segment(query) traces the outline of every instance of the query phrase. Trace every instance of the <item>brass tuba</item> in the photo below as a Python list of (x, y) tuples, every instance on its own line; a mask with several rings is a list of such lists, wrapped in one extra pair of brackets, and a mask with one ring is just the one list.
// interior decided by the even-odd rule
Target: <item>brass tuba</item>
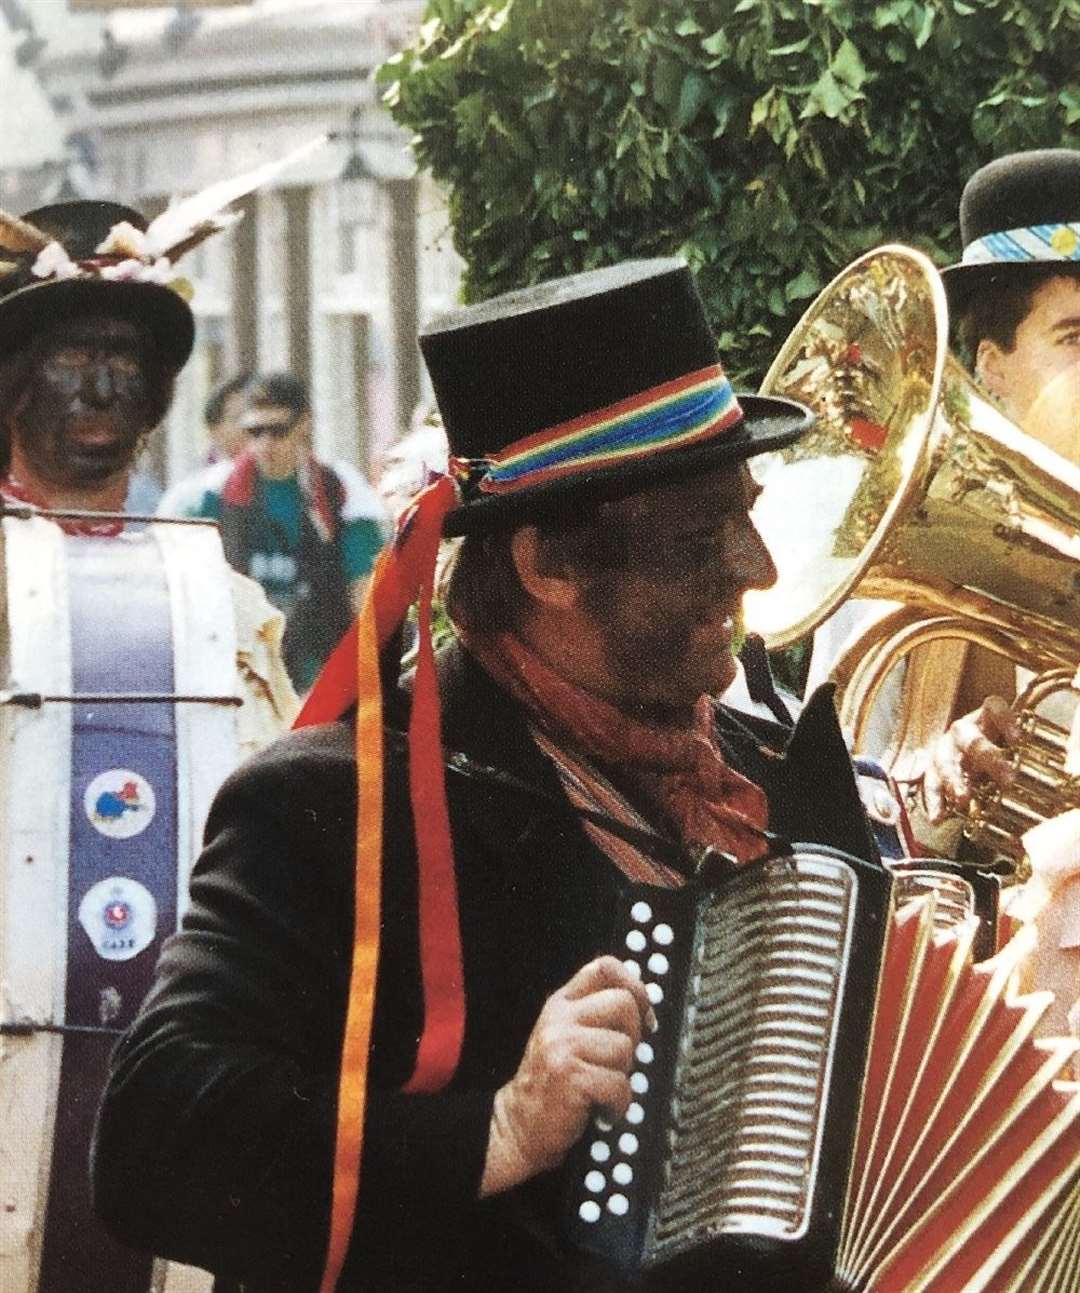
[[(857, 749), (864, 748), (870, 716), (885, 679), (915, 648), (944, 641), (973, 643), (1035, 675), (1016, 702), (1024, 737), (1013, 756), (1017, 775), (1006, 793), (980, 793), (967, 832), (999, 853), (1019, 857), (1018, 834), (1045, 817), (1080, 803), (1080, 778), (1067, 755), (1080, 695), (1080, 469), (1018, 429), (984, 397), (947, 347), (948, 320), (944, 289), (931, 261), (915, 250), (893, 244), (876, 249), (843, 270), (812, 304), (766, 374), (762, 392), (797, 399), (817, 410), (817, 426), (797, 444), (754, 460), (755, 474), (765, 486), (754, 517), (775, 558), (779, 577), (773, 589), (746, 595), (746, 622), (773, 646), (787, 645), (812, 631), (849, 597), (886, 599), (895, 604), (846, 647), (832, 670), (842, 722)], [(886, 762), (899, 766), (926, 733), (911, 721), (895, 734)]]

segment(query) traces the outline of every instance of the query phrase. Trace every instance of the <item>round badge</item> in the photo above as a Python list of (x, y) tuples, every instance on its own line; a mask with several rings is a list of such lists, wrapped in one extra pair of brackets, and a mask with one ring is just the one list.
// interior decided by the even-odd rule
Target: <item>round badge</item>
[(139, 834), (149, 826), (155, 814), (155, 796), (150, 783), (137, 773), (127, 769), (110, 769), (95, 776), (87, 787), (84, 797), (85, 811), (90, 822), (101, 834), (114, 839), (127, 839)]
[(92, 886), (83, 897), (79, 906), (79, 921), (99, 956), (106, 960), (121, 961), (132, 959), (147, 947), (155, 938), (157, 915), (155, 900), (147, 888), (135, 880), (118, 876), (105, 879)]

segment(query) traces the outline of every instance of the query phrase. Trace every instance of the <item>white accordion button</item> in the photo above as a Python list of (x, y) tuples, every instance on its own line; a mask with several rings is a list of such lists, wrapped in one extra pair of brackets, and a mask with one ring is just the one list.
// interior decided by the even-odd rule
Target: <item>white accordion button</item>
[(661, 923), (656, 925), (652, 933), (653, 940), (660, 946), (668, 946), (674, 941), (674, 933), (670, 925), (665, 923)]
[(638, 1150), (639, 1144), (637, 1136), (629, 1132), (625, 1132), (620, 1135), (618, 1145), (620, 1152), (628, 1156), (635, 1154)]
[(579, 1215), (581, 1219), (587, 1223), (594, 1223), (599, 1220), (601, 1213), (601, 1209), (599, 1204), (592, 1200), (587, 1200), (580, 1205), (579, 1210)]
[(628, 1163), (617, 1163), (612, 1171), (612, 1177), (616, 1184), (624, 1186), (631, 1184), (633, 1180), (633, 1170)]
[(634, 1054), (640, 1064), (648, 1064), (652, 1062), (654, 1058), (654, 1049), (650, 1043), (643, 1041), (638, 1044)]
[(601, 1163), (607, 1162), (611, 1154), (610, 1146), (605, 1142), (597, 1140), (590, 1147), (590, 1156), (594, 1162)]
[(658, 952), (654, 952), (649, 957), (647, 963), (647, 968), (654, 974), (659, 975), (663, 975), (667, 973), (669, 968), (669, 962), (666, 956)]
[(625, 967), (632, 976), (639, 979), (641, 978), (641, 968), (639, 963), (631, 959), (627, 959), (623, 963)]
[(638, 1125), (644, 1120), (644, 1109), (638, 1102), (632, 1102), (628, 1107), (625, 1116), (626, 1121), (632, 1125)]
[(648, 903), (643, 901), (639, 901), (632, 906), (630, 915), (634, 921), (641, 924), (649, 922), (652, 918), (652, 910)]
[(660, 1004), (664, 998), (664, 992), (660, 985), (651, 981), (646, 986), (646, 994), (650, 1002), (654, 1005)]
[(625, 1216), (629, 1209), (629, 1202), (626, 1196), (617, 1192), (609, 1198), (607, 1204), (608, 1209), (613, 1215), (620, 1216)]
[(631, 930), (627, 935), (625, 941), (627, 948), (633, 952), (639, 953), (644, 951), (647, 945), (647, 941), (643, 932), (639, 930)]
[(634, 1072), (630, 1078), (630, 1082), (631, 1090), (636, 1094), (643, 1095), (648, 1091), (649, 1087), (648, 1079), (644, 1073), (638, 1072)]
[(592, 1170), (587, 1173), (584, 1179), (585, 1187), (592, 1193), (599, 1193), (605, 1189), (607, 1182), (605, 1175), (601, 1172), (596, 1170)]
[(594, 1125), (597, 1130), (603, 1133), (607, 1133), (613, 1130), (613, 1124), (608, 1118), (603, 1115), (597, 1115), (594, 1119)]

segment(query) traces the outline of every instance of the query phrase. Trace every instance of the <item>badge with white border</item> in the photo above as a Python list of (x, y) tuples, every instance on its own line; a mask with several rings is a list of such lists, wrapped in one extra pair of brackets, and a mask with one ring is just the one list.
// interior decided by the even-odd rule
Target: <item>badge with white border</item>
[(125, 961), (133, 958), (152, 943), (156, 932), (157, 912), (154, 897), (145, 886), (130, 878), (118, 876), (99, 881), (88, 890), (79, 904), (79, 921), (99, 956), (109, 961)]
[(138, 835), (150, 825), (155, 813), (155, 796), (150, 783), (139, 774), (128, 769), (117, 768), (102, 772), (91, 780), (84, 794), (84, 805), (87, 817), (96, 830), (109, 838), (124, 839)]

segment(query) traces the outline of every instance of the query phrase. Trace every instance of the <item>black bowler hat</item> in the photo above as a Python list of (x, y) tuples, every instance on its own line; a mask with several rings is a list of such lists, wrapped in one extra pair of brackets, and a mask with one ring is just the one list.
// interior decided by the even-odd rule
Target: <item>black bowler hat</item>
[[(20, 218), (28, 236), (8, 237), (7, 217), (0, 219), (0, 359), (23, 346), (38, 329), (64, 319), (96, 314), (128, 320), (148, 328), (165, 362), (177, 372), (188, 360), (194, 341), (194, 317), (185, 300), (166, 283), (170, 275), (169, 262), (138, 254), (128, 244), (148, 229), (144, 216), (125, 206), (105, 201), (81, 200), (39, 208)], [(10, 250), (10, 244), (27, 243), (23, 250)]]
[(1050, 275), (1080, 273), (1080, 151), (1069, 149), (1041, 149), (1009, 154), (991, 162), (972, 174), (962, 193), (959, 211), (963, 261), (941, 271), (951, 309), (960, 310), (973, 293), (997, 282), (1035, 282)]
[(462, 489), (462, 502), (445, 518), (444, 533), (454, 535), (575, 516), (582, 504), (629, 494), (792, 443), (811, 425), (814, 416), (803, 406), (786, 399), (734, 394), (722, 370), (717, 347), (687, 265), (677, 258), (629, 262), (554, 280), (454, 311), (435, 320), (419, 337), (448, 439), (452, 469)]

